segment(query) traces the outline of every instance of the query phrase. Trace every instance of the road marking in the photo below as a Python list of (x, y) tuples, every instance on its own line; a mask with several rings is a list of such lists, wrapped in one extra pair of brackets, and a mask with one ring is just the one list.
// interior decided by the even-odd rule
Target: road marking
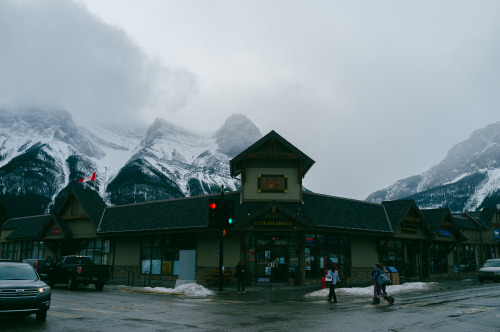
[(399, 305), (399, 308), (406, 308), (419, 307), (428, 305), (428, 303), (420, 302), (415, 302), (417, 303), (413, 303), (405, 305)]
[(142, 311), (143, 309), (136, 308), (132, 307), (125, 307), (109, 305), (110, 306), (105, 306), (106, 308), (110, 308), (123, 310), (136, 311)]
[(489, 310), (489, 308), (479, 307), (481, 308), (474, 308), (458, 311), (457, 310), (456, 314), (475, 314), (481, 312), (483, 312)]
[(107, 314), (116, 314), (117, 312), (101, 310), (88, 308), (70, 308), (70, 310), (86, 312), (92, 313)]
[(50, 310), (48, 312), (49, 317), (50, 316), (52, 316), (60, 318), (80, 318), (83, 316), (72, 314), (66, 313)]

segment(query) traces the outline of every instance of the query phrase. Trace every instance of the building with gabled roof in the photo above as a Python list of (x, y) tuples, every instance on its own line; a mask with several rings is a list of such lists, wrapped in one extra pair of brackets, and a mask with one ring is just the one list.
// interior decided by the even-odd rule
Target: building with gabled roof
[[(327, 268), (333, 265), (346, 282), (371, 282), (371, 273), (374, 263), (380, 261), (386, 266), (394, 267), (403, 279), (467, 273), (460, 268), (463, 262), (474, 258), (478, 265), (487, 258), (498, 254), (498, 242), (490, 232), (498, 229), (498, 209), (485, 209), (479, 214), (452, 215), (448, 209), (420, 209), (414, 200), (385, 201), (379, 204), (309, 192), (302, 187), (302, 180), (315, 162), (276, 132), (272, 131), (230, 160), (230, 175), (241, 180), (241, 191), (115, 206), (107, 206), (97, 192), (91, 188), (69, 187), (56, 199), (50, 215), (11, 219), (3, 225), (0, 240), (2, 247), (1, 258), (25, 259), (28, 251), (22, 248), (44, 248), (36, 255), (57, 257), (70, 254), (90, 255), (95, 262), (112, 265), (114, 278), (147, 280), (154, 283), (172, 284), (180, 279), (208, 283), (218, 279), (220, 264), (225, 266), (225, 276), (240, 260), (246, 263), (250, 283), (318, 283)], [(478, 247), (485, 255), (476, 255)], [(461, 256), (463, 251), (468, 255), (467, 259)], [(486, 255), (485, 243), (490, 251)], [(473, 256), (468, 248), (474, 248)]]

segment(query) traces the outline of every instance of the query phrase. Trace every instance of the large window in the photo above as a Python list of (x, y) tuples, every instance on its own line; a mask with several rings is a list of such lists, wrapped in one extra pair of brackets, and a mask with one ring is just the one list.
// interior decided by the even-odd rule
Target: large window
[(4, 259), (8, 259), (17, 260), (18, 244), (17, 242), (7, 242), (2, 244), (2, 251), (1, 258)]
[(169, 236), (147, 237), (143, 238), (142, 243), (141, 255), (142, 259), (141, 264), (141, 273), (144, 274), (169, 275), (178, 275), (179, 254), (179, 250), (191, 250), (196, 249), (195, 235), (167, 235)]
[(93, 239), (85, 239), (80, 241), (79, 246), (81, 249), (78, 255), (86, 256), (90, 256), (94, 263), (105, 264), (110, 264), (110, 248), (109, 246), (110, 240), (106, 240), (101, 238), (95, 238)]
[(21, 244), (21, 260), (26, 259), (43, 259), (44, 257), (44, 242), (42, 241), (23, 241)]
[(456, 273), (460, 272), (459, 271), (459, 265), (461, 272), (476, 272), (476, 266), (475, 249), (472, 244), (460, 244), (459, 246), (454, 248), (454, 268)]
[(402, 240), (398, 239), (391, 239), (387, 240), (381, 240), (379, 244), (380, 248), (379, 255), (380, 253), (380, 262), (385, 266), (392, 266), (396, 268), (396, 270), (402, 274), (405, 272), (408, 273), (405, 268), (405, 257), (403, 248), (403, 244)]
[(347, 236), (315, 234), (306, 234), (305, 239), (305, 269), (306, 277), (311, 278), (321, 278), (329, 266), (333, 263), (343, 277), (349, 277), (351, 265), (350, 258), (350, 250), (349, 239)]
[(435, 274), (448, 274), (448, 246), (441, 243), (435, 242), (431, 242), (429, 245), (429, 255), (430, 269), (430, 273)]

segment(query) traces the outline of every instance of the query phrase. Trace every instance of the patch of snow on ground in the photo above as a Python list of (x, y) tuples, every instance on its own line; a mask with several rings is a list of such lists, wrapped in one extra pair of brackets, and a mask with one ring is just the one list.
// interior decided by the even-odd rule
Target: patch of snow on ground
[[(405, 293), (431, 289), (438, 285), (438, 283), (434, 282), (425, 283), (421, 282), (413, 282), (409, 283), (406, 283), (402, 285), (392, 285), (386, 287), (386, 291), (391, 294)], [(335, 292), (337, 296), (369, 296), (369, 297), (373, 296), (373, 285), (366, 287), (340, 288), (336, 288)], [(328, 287), (305, 295), (303, 296), (308, 297), (328, 297), (329, 291)]]
[(176, 294), (181, 293), (188, 296), (193, 296), (200, 297), (213, 295), (216, 293), (201, 285), (194, 283), (190, 283), (186, 284), (182, 284), (175, 288), (155, 287), (141, 287), (119, 286), (124, 288), (136, 291), (140, 291), (160, 293), (169, 294)]

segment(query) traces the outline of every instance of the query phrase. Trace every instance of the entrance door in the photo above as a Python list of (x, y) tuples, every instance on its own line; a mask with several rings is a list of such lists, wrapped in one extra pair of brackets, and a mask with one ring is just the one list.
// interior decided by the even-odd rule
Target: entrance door
[(259, 233), (258, 232), (251, 234), (247, 234), (247, 252), (255, 252), (254, 263), (255, 261), (254, 271), (257, 282), (264, 283), (288, 283), (293, 271), (298, 265), (298, 242), (294, 241), (297, 237), (293, 234), (285, 232), (265, 232)]

